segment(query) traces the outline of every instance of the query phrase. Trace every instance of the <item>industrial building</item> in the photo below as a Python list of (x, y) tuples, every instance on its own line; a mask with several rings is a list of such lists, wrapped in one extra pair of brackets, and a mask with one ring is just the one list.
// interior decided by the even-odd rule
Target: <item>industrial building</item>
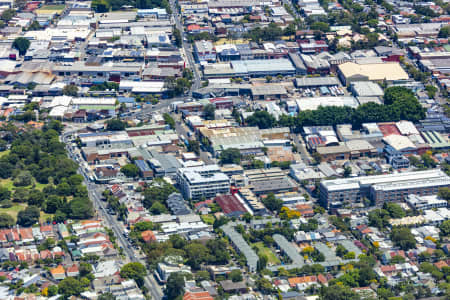
[(338, 86), (339, 82), (337, 78), (335, 77), (305, 77), (303, 78), (296, 78), (295, 80), (295, 84), (297, 88), (314, 88), (326, 86), (327, 87), (334, 86)]
[(176, 180), (185, 199), (193, 199), (210, 198), (214, 197), (218, 194), (227, 194), (230, 190), (230, 180), (228, 176), (221, 172), (219, 166), (215, 165), (186, 168), (179, 168), (177, 172)]
[(381, 205), (385, 202), (398, 201), (402, 201), (406, 199), (409, 194), (426, 195), (436, 194), (439, 188), (450, 186), (450, 177), (441, 170), (435, 169), (425, 171), (397, 173), (393, 174), (329, 180), (322, 181), (320, 188), (320, 200), (324, 205), (336, 207), (345, 203), (349, 204), (362, 202), (365, 197), (376, 205)]
[(289, 59), (279, 58), (281, 59), (274, 59), (266, 60), (262, 59), (248, 60), (238, 60), (227, 63), (220, 63), (205, 65), (203, 71), (204, 77), (207, 78), (239, 77), (262, 77), (270, 75), (272, 76), (283, 75), (296, 75), (296, 70), (295, 68)]
[(340, 96), (336, 97), (330, 96), (325, 96), (321, 97), (304, 97), (296, 100), (299, 111), (311, 110), (315, 110), (319, 108), (319, 106), (341, 106), (339, 107), (345, 106), (353, 108), (357, 108), (359, 106), (359, 102), (354, 97), (350, 96)]
[(360, 64), (352, 62), (346, 62), (338, 66), (337, 72), (339, 77), (344, 85), (348, 85), (352, 82), (357, 81), (376, 81), (380, 82), (385, 81), (389, 82), (403, 80), (408, 80), (409, 76), (403, 69), (399, 63), (395, 62), (373, 63)]
[(383, 89), (376, 83), (368, 81), (355, 81), (350, 84), (350, 88), (352, 93), (355, 97), (381, 97), (385, 94), (384, 93)]

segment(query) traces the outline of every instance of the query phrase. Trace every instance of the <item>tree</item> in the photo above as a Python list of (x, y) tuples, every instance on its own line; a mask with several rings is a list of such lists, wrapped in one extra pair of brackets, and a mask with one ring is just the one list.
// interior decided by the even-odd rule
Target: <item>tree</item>
[(198, 156), (200, 153), (200, 144), (198, 140), (189, 140), (188, 147), (187, 147), (189, 152), (193, 152), (197, 154)]
[(392, 218), (402, 218), (406, 216), (406, 214), (404, 210), (396, 203), (390, 203), (386, 202), (383, 207), (389, 214)]
[(97, 13), (104, 13), (109, 11), (111, 7), (111, 6), (107, 0), (93, 0), (91, 6), (93, 10)]
[(108, 292), (104, 293), (102, 293), (98, 298), (97, 296), (97, 300), (115, 300), (116, 298), (112, 293)]
[(153, 203), (149, 210), (150, 210), (151, 213), (157, 215), (165, 213), (167, 213), (167, 208), (161, 203), (157, 201)]
[(266, 111), (256, 111), (249, 117), (246, 120), (247, 125), (252, 126), (256, 126), (261, 129), (264, 129), (271, 128), (275, 125), (276, 121), (276, 119)]
[(29, 206), (24, 209), (25, 210), (19, 211), (17, 218), (17, 224), (22, 225), (20, 226), (28, 227), (35, 224), (39, 219), (40, 215), (40, 209), (34, 206)]
[(72, 277), (68, 277), (64, 279), (58, 284), (58, 293), (62, 294), (63, 296), (67, 298), (71, 296), (76, 296), (80, 295), (83, 291), (84, 289), (80, 281)]
[(395, 245), (406, 251), (415, 248), (416, 244), (416, 241), (413, 234), (411, 232), (409, 228), (405, 227), (393, 227), (391, 231), (391, 240), (393, 241)]
[(173, 31), (173, 36), (175, 40), (175, 45), (179, 48), (183, 47), (182, 46), (182, 39), (180, 31), (174, 26)]
[(349, 287), (341, 285), (331, 285), (333, 286), (323, 287), (320, 292), (320, 299), (323, 300), (358, 300), (361, 298), (360, 297), (356, 292), (352, 291)]
[(315, 30), (323, 32), (328, 32), (330, 27), (328, 23), (322, 22), (315, 22), (310, 26), (311, 30)]
[(236, 269), (237, 270), (232, 270), (229, 275), (229, 277), (232, 281), (233, 282), (239, 282), (243, 280), (242, 274), (240, 270)]
[(107, 128), (108, 130), (115, 131), (120, 131), (125, 129), (126, 127), (126, 123), (121, 121), (120, 119), (111, 119), (106, 122)]
[(220, 157), (220, 163), (223, 164), (239, 164), (241, 159), (241, 157), (239, 149), (233, 148), (228, 148), (221, 152)]
[(191, 266), (194, 269), (199, 269), (201, 263), (202, 263), (209, 260), (209, 249), (204, 245), (200, 243), (192, 243), (185, 247), (185, 249), (187, 257), (187, 264)]
[(207, 104), (207, 105), (203, 107), (203, 112), (205, 120), (214, 120), (215, 118), (215, 106), (212, 104)]
[(275, 193), (269, 193), (266, 197), (262, 199), (262, 201), (266, 208), (267, 208), (272, 211), (279, 211), (281, 208), (283, 204), (282, 200), (278, 199), (274, 194)]
[(19, 51), (19, 55), (24, 56), (27, 51), (30, 45), (30, 41), (28, 39), (21, 37), (19, 37), (15, 39), (12, 46)]
[(28, 172), (27, 170), (25, 171), (21, 171), (18, 175), (14, 181), (14, 185), (17, 186), (28, 186), (32, 184), (32, 182), (33, 178), (32, 175), (29, 170)]
[(426, 84), (425, 89), (429, 98), (434, 98), (438, 90), (435, 86), (431, 85), (427, 85)]
[(350, 166), (346, 166), (344, 169), (344, 173), (343, 174), (345, 178), (350, 177), (350, 176), (352, 173), (352, 168)]
[(136, 178), (139, 174), (139, 168), (134, 164), (128, 164), (124, 166), (119, 170), (126, 176), (132, 178)]
[(50, 285), (48, 288), (48, 297), (50, 297), (54, 296), (58, 294), (58, 286), (56, 285)]
[(123, 266), (120, 271), (120, 276), (123, 278), (133, 279), (137, 282), (141, 282), (143, 278), (146, 274), (146, 270), (145, 266), (138, 262), (132, 262)]
[(153, 205), (154, 202), (159, 202), (165, 204), (170, 194), (178, 191), (173, 185), (168, 183), (162, 179), (155, 179), (150, 187), (146, 188), (143, 193), (144, 195), (144, 199), (143, 201), (144, 207), (149, 208)]
[(16, 11), (13, 9), (6, 9), (1, 15), (1, 19), (4, 23), (8, 23), (16, 14)]
[(336, 248), (336, 255), (340, 257), (342, 257), (348, 252), (346, 248), (340, 244), (338, 244)]
[(393, 86), (395, 87), (390, 87), (385, 90), (384, 99), (384, 104), (387, 105), (393, 104), (394, 102), (410, 97), (414, 97), (413, 91), (405, 87), (401, 87)]
[(0, 228), (8, 228), (14, 226), (15, 222), (13, 217), (6, 213), (0, 213)]
[(272, 283), (266, 278), (262, 277), (256, 281), (257, 288), (264, 294), (269, 294), (273, 292), (273, 287)]
[(88, 199), (90, 198), (74, 198), (69, 204), (70, 209), (70, 213), (69, 216), (74, 219), (87, 219), (93, 217), (94, 213), (94, 208), (93, 210), (92, 202)]
[(443, 187), (445, 188), (440, 188), (438, 191), (438, 196), (443, 199), (449, 201), (450, 201), (450, 188)]
[(443, 26), (440, 30), (438, 36), (440, 38), (448, 38), (450, 35), (450, 26)]
[(171, 114), (165, 113), (164, 112), (163, 116), (165, 123), (169, 125), (171, 129), (175, 129), (175, 123), (174, 119), (169, 115)]
[(443, 222), (440, 226), (441, 234), (444, 236), (450, 236), (450, 220), (447, 220)]
[(183, 290), (185, 285), (185, 281), (184, 276), (181, 272), (177, 272), (175, 273), (171, 273), (168, 278), (166, 286), (165, 294), (166, 294), (168, 299), (175, 299), (179, 296), (183, 294)]
[(62, 91), (64, 95), (71, 96), (77, 96), (78, 92), (78, 88), (77, 86), (73, 84), (68, 84), (70, 85), (65, 85)]

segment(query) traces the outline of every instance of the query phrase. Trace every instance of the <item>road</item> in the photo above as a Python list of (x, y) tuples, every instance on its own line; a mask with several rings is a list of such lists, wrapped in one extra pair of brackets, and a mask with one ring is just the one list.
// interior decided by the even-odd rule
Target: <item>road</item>
[(302, 138), (299, 134), (293, 134), (293, 140), (301, 157), (304, 163), (309, 164), (314, 160), (312, 158), (306, 149), (306, 146)]
[[(177, 134), (183, 136), (188, 139), (193, 139), (194, 134), (190, 129), (186, 127), (180, 119), (176, 116), (175, 117), (176, 122), (175, 129), (177, 133)], [(201, 160), (205, 162), (206, 165), (216, 164), (216, 162), (211, 158), (210, 153), (201, 149), (200, 150), (199, 156)], [(190, 134), (187, 133), (189, 132)]]
[(195, 90), (201, 87), (201, 77), (196, 67), (195, 61), (193, 57), (192, 52), (190, 49), (190, 45), (186, 42), (184, 40), (184, 28), (182, 23), (181, 22), (180, 15), (175, 0), (170, 0), (170, 6), (172, 11), (172, 15), (174, 19), (176, 28), (179, 30), (182, 38), (182, 47), (187, 59), (187, 61), (192, 71), (194, 76), (194, 80), (193, 84), (191, 88), (191, 91)]
[[(134, 251), (130, 242), (123, 237), (123, 229), (121, 225), (115, 217), (108, 214), (100, 196), (97, 185), (89, 180), (89, 174), (86, 174), (81, 166), (77, 171), (83, 176), (91, 200), (100, 218), (106, 221), (107, 225), (112, 229), (117, 239), (118, 244), (123, 250), (126, 257), (129, 262), (139, 262), (146, 266), (146, 261), (139, 257)], [(146, 275), (144, 278), (145, 285), (151, 295), (152, 299), (161, 300), (163, 296), (163, 292), (153, 276), (154, 275)], [(77, 131), (66, 131), (62, 136), (62, 141), (67, 145), (69, 145), (69, 137)], [(74, 160), (74, 155), (70, 146), (66, 146), (70, 158)]]

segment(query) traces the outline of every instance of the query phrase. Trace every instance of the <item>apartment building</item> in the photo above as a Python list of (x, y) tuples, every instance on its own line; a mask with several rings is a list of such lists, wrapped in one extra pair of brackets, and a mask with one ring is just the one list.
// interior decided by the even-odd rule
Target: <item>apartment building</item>
[(214, 197), (218, 194), (227, 194), (230, 190), (230, 180), (228, 176), (221, 171), (218, 165), (209, 165), (205, 166), (186, 168), (181, 168), (177, 170), (176, 180), (185, 199), (193, 199), (210, 198)]
[(450, 177), (439, 169), (416, 172), (408, 172), (384, 175), (369, 176), (322, 181), (320, 188), (320, 201), (328, 206), (332, 203), (335, 206), (341, 204), (352, 204), (360, 202), (365, 198), (369, 200), (376, 205), (380, 205), (387, 201), (402, 201), (406, 199), (409, 194), (424, 195), (429, 195), (436, 194), (439, 188), (450, 186)]

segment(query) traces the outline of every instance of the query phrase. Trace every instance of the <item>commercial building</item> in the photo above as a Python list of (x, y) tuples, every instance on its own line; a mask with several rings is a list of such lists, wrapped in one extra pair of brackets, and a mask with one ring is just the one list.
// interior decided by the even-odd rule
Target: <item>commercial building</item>
[(382, 97), (384, 94), (383, 89), (376, 83), (375, 83), (368, 81), (356, 81), (351, 83), (350, 87), (352, 92), (355, 97)]
[(406, 80), (410, 77), (403, 69), (399, 63), (395, 62), (373, 63), (360, 64), (352, 62), (347, 62), (339, 65), (337, 71), (340, 78), (344, 85), (348, 85), (352, 82), (357, 81), (376, 81), (380, 82), (385, 81), (389, 82), (401, 80)]
[(448, 204), (446, 200), (442, 199), (441, 199), (436, 195), (421, 196), (413, 194), (410, 194), (406, 199), (406, 201), (410, 207), (416, 210), (425, 210), (438, 208), (447, 207)]
[(228, 176), (221, 172), (219, 166), (215, 165), (208, 165), (199, 167), (183, 168), (178, 169), (176, 179), (182, 193), (185, 199), (193, 199), (210, 198), (214, 197), (218, 194), (227, 194), (230, 190), (230, 180)]
[(211, 41), (208, 41), (203, 40), (199, 41), (194, 42), (194, 51), (196, 58), (198, 62), (202, 62), (206, 61), (211, 62), (215, 62), (216, 60), (216, 51)]
[(352, 108), (356, 108), (359, 106), (359, 102), (354, 97), (350, 96), (340, 96), (338, 97), (327, 96), (323, 97), (304, 97), (296, 100), (298, 107), (300, 111), (311, 110), (316, 110), (320, 106), (338, 106), (342, 107), (343, 106), (347, 106)]
[(262, 59), (248, 60), (238, 60), (227, 63), (217, 63), (204, 66), (203, 73), (205, 78), (241, 77), (261, 77), (269, 75), (273, 76), (282, 75), (296, 75), (296, 69), (289, 59), (281, 58), (279, 59), (274, 59), (266, 60)]
[(378, 205), (392, 201), (402, 201), (406, 199), (409, 194), (426, 195), (436, 194), (439, 188), (450, 186), (450, 177), (440, 170), (436, 169), (427, 171), (413, 172), (408, 172), (384, 175), (349, 178), (322, 181), (320, 188), (320, 201), (327, 205), (333, 204), (333, 205), (345, 203), (356, 203), (360, 202), (365, 198)]
[(297, 88), (314, 88), (321, 87), (326, 86), (324, 87), (338, 86), (339, 82), (337, 78), (335, 77), (305, 77), (303, 78), (296, 78), (295, 80), (295, 84)]

